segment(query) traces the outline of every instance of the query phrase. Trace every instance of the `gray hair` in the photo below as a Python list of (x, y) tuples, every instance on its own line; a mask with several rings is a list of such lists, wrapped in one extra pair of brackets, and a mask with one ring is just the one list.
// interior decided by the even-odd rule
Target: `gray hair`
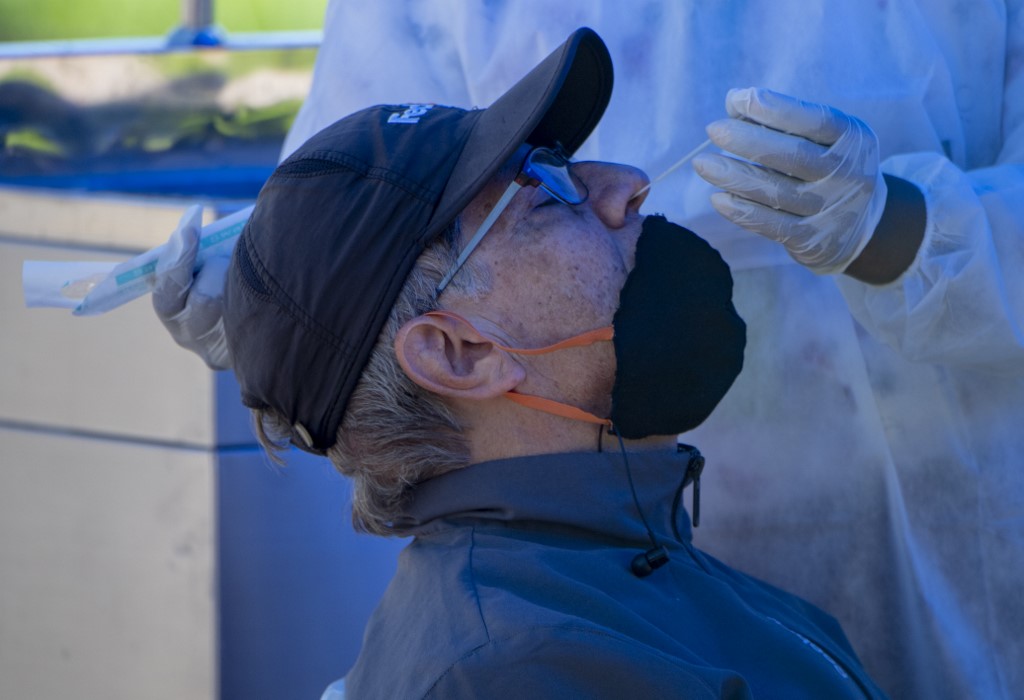
[[(445, 273), (455, 265), (461, 241), (458, 219), (437, 240), (421, 254), (395, 302), (348, 404), (335, 443), (326, 454), (340, 472), (352, 479), (352, 519), (357, 530), (382, 535), (402, 535), (395, 521), (411, 488), (419, 482), (469, 465), (469, 448), (460, 423), (441, 397), (420, 387), (407, 376), (396, 359), (393, 344), (398, 330), (409, 320), (438, 307), (435, 288)], [(288, 419), (273, 410), (253, 410), (258, 440), (276, 462), (281, 460), (275, 454), (284, 448), (291, 433)], [(455, 277), (446, 293), (478, 296), (486, 292), (490, 284), (481, 268), (469, 260)]]

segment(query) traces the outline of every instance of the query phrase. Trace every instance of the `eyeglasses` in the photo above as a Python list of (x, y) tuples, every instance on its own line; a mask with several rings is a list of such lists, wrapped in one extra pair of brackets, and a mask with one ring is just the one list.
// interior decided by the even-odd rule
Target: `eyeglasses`
[(437, 286), (434, 296), (439, 296), (455, 276), (518, 191), (525, 186), (539, 187), (556, 200), (569, 205), (579, 205), (587, 200), (589, 193), (583, 182), (573, 178), (570, 172), (571, 161), (559, 151), (539, 146), (528, 153), (519, 172), (479, 228), (460, 253), (454, 265)]

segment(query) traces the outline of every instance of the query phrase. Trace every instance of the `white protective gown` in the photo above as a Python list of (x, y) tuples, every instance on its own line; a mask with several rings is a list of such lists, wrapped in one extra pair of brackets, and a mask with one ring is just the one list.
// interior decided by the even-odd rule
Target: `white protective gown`
[(526, 0), (371, 3), (331, 0), (310, 98), (294, 126), (286, 151), (339, 117), (373, 103), (431, 102), (485, 107), (579, 26), (592, 26), (607, 41), (615, 64), (616, 85), (609, 111), (578, 156), (636, 164), (654, 176), (705, 139), (704, 125), (724, 115), (724, 95), (730, 87), (761, 86), (835, 106), (865, 120), (879, 136), (885, 171), (915, 182), (925, 193), (929, 215), (925, 242), (910, 271), (894, 284), (874, 288), (843, 277), (817, 276), (792, 261), (781, 247), (724, 221), (709, 205), (710, 187), (687, 167), (655, 186), (645, 208), (686, 224), (719, 248), (734, 270), (738, 308), (750, 326), (745, 371), (711, 419), (687, 437), (709, 458), (703, 485), (703, 520), (695, 543), (733, 565), (811, 600), (836, 615), (873, 676), (894, 698), (1024, 698), (1024, 287), (1024, 0), (842, 0), (530, 2)]

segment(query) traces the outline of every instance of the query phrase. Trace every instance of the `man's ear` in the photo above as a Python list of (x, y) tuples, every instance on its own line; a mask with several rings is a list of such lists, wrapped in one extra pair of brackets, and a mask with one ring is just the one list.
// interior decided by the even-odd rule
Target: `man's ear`
[(461, 319), (429, 315), (422, 315), (408, 321), (399, 330), (394, 341), (394, 349), (399, 363), (409, 378), (424, 389), (443, 396), (476, 400), (483, 400), (498, 397), (514, 388), (525, 379), (526, 371), (509, 353), (496, 347), (492, 341), (479, 333), (472, 325)]

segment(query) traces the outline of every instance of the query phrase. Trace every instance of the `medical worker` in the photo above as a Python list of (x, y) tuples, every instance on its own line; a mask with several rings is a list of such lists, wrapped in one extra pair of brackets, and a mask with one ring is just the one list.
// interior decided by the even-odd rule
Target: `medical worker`
[[(737, 304), (751, 339), (743, 372), (713, 417), (686, 437), (707, 455), (701, 522), (694, 541), (726, 562), (810, 600), (838, 617), (869, 672), (893, 698), (1013, 698), (1024, 693), (1024, 477), (1024, 275), (1024, 13), (1021, 0), (774, 0), (770, 2), (470, 2), (359, 3), (336, 0), (329, 5), (311, 93), (288, 138), (285, 154), (338, 118), (371, 103), (444, 100), (456, 106), (485, 105), (579, 26), (593, 26), (609, 44), (618, 80), (604, 121), (576, 157), (633, 163), (655, 177), (710, 136), (717, 146), (654, 185), (644, 208), (686, 224), (715, 245), (733, 268)], [(186, 251), (177, 277), (168, 259), (156, 306), (176, 338), (215, 365), (227, 365), (215, 330), (220, 268), (199, 275), (199, 291), (184, 306), (191, 267)], [(906, 180), (920, 194), (921, 220), (904, 228), (904, 254), (875, 261), (891, 268), (868, 284), (842, 272), (869, 248), (888, 196)], [(744, 166), (733, 154), (770, 168)]]

